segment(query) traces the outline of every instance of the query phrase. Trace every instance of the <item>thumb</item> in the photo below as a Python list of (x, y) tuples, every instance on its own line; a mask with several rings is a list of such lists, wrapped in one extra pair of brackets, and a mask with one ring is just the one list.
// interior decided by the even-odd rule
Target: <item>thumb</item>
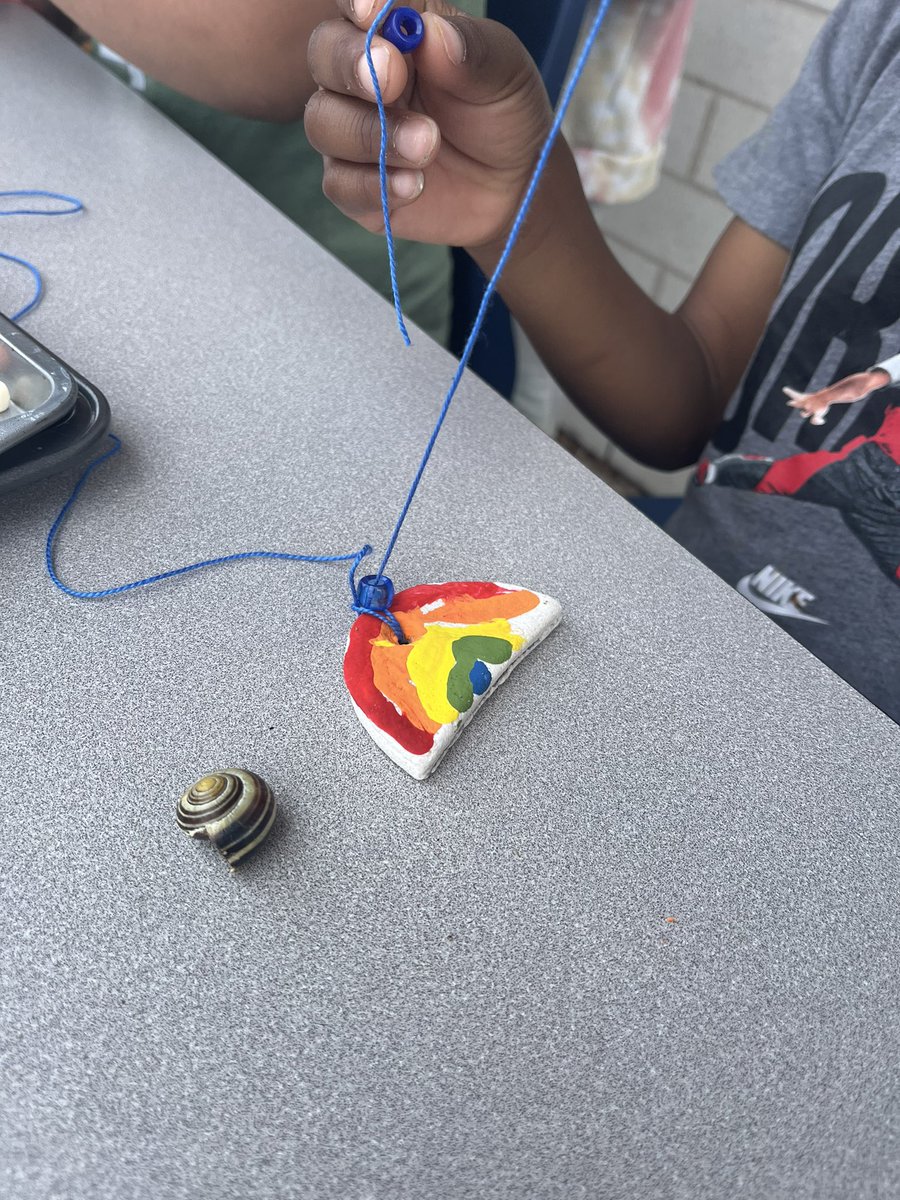
[[(497, 22), (469, 17), (452, 4), (441, 0), (408, 0), (407, 6), (422, 13), (426, 31), (423, 43), (414, 54), (416, 69), (433, 85), (458, 99), (478, 103), (502, 100), (526, 85), (540, 93), (544, 90), (537, 69), (521, 42), (507, 27)], [(366, 32), (381, 18), (385, 5), (382, 0), (336, 0), (340, 14)]]
[(424, 16), (426, 37), (414, 56), (417, 71), (421, 79), (458, 99), (473, 103), (500, 102), (523, 89), (544, 91), (537, 69), (521, 42), (507, 27), (495, 21), (471, 18), (449, 4), (428, 0)]

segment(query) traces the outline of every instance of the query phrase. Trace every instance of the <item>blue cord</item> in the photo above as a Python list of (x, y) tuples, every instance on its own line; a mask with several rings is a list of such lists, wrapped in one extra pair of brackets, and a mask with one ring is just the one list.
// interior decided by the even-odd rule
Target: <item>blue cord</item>
[(399, 329), (406, 345), (410, 347), (411, 341), (405, 322), (399, 292), (394, 241), (388, 201), (387, 156), (387, 125), (384, 101), (372, 56), (371, 48), (373, 39), (381, 27), (383, 21), (394, 5), (395, 0), (389, 0), (384, 5), (368, 31), (365, 43), (365, 54), (372, 81), (379, 113), (381, 134), (379, 156), (379, 167), (381, 203), (387, 243), (388, 261), (393, 299)]
[[(525, 222), (553, 146), (576, 88), (610, 6), (611, 0), (602, 0), (586, 40), (567, 85), (501, 256), (493, 274), (487, 284), (470, 333), (440, 412), (390, 539), (378, 572), (379, 576), (383, 575), (393, 551), (444, 422), (480, 334), (490, 303)], [(384, 152), (379, 163), (382, 185), (382, 194), (389, 251), (392, 243), (390, 219), (386, 206), (386, 177)], [(386, 144), (386, 113), (376, 79), (376, 95), (382, 134), (382, 152)], [(386, 5), (378, 17), (377, 24), (391, 5)]]
[(327, 556), (294, 554), (268, 551), (247, 551), (205, 560), (114, 587), (92, 591), (84, 591), (71, 588), (60, 579), (55, 568), (55, 552), (57, 537), (71, 509), (90, 476), (101, 464), (120, 452), (122, 444), (117, 435), (109, 434), (113, 446), (95, 459), (85, 468), (52, 525), (46, 539), (45, 560), (48, 573), (56, 587), (70, 597), (78, 599), (100, 599), (122, 594), (133, 590), (209, 567), (253, 559), (263, 559), (322, 564), (344, 562), (352, 562), (350, 578), (352, 587), (355, 573), (360, 563), (372, 551), (368, 544), (355, 553)]
[(50, 579), (58, 589), (71, 598), (83, 600), (95, 600), (108, 598), (207, 568), (255, 559), (261, 559), (312, 564), (351, 563), (348, 580), (353, 598), (351, 608), (355, 613), (371, 615), (388, 624), (401, 644), (407, 640), (397, 619), (387, 607), (374, 607), (363, 603), (360, 588), (356, 581), (356, 574), (361, 563), (373, 550), (367, 543), (356, 552), (338, 555), (306, 555), (268, 551), (245, 551), (203, 560), (110, 588), (89, 591), (72, 588), (61, 580), (55, 568), (56, 543), (63, 525), (88, 479), (99, 466), (119, 453), (122, 447), (121, 441), (115, 434), (108, 434), (113, 446), (89, 463), (80, 476), (49, 530), (45, 545), (45, 564)]
[(0, 210), (0, 216), (17, 215), (34, 215), (47, 216), (68, 215), (84, 211), (84, 204), (78, 198), (55, 192), (35, 189), (25, 189), (23, 190), (14, 190), (0, 191), (0, 198), (45, 198), (57, 200), (69, 205), (69, 207), (57, 209), (28, 209), (16, 208)]
[(108, 598), (207, 568), (255, 559), (261, 559), (312, 564), (351, 563), (348, 579), (353, 599), (351, 609), (357, 613), (372, 615), (388, 624), (401, 644), (407, 640), (397, 619), (387, 607), (374, 607), (364, 603), (355, 577), (361, 563), (373, 550), (368, 543), (355, 552), (337, 555), (306, 555), (261, 550), (240, 552), (208, 559), (159, 573), (120, 585), (98, 590), (81, 590), (70, 587), (60, 579), (55, 566), (56, 543), (60, 532), (79, 495), (90, 477), (98, 467), (119, 453), (122, 447), (121, 439), (110, 433), (111, 447), (88, 464), (81, 474), (50, 528), (45, 543), (45, 565), (51, 581), (58, 589), (71, 598), (83, 600), (95, 600)]
[[(61, 580), (55, 568), (55, 550), (59, 533), (77, 498), (94, 470), (121, 450), (121, 441), (111, 433), (112, 447), (89, 464), (82, 473), (50, 529), (45, 543), (45, 562), (49, 577), (56, 587), (73, 599), (101, 599), (123, 594), (133, 590), (209, 567), (253, 559), (270, 559), (293, 562), (316, 563), (351, 562), (350, 577), (354, 611), (368, 613), (386, 620), (400, 641), (405, 639), (394, 615), (363, 604), (355, 582), (355, 574), (361, 562), (372, 551), (368, 544), (353, 554), (326, 556), (301, 555), (267, 551), (248, 551), (205, 560), (111, 588), (88, 591), (71, 588)], [(82, 201), (69, 195), (37, 189), (0, 190), (0, 198), (21, 199), (41, 198), (58, 201), (68, 207), (60, 208), (0, 208), (0, 216), (57, 216), (73, 214), (85, 210)], [(35, 284), (34, 293), (30, 301), (12, 316), (12, 321), (18, 321), (37, 306), (43, 295), (43, 281), (39, 270), (32, 262), (11, 254), (0, 251), (0, 258), (22, 266), (31, 273)]]
[[(32, 209), (20, 208), (0, 209), (0, 216), (48, 216), (67, 215), (83, 211), (84, 205), (79, 199), (65, 194), (36, 189), (0, 190), (0, 198), (44, 198), (56, 200), (68, 205), (68, 207), (55, 209), (41, 208)], [(30, 272), (35, 282), (35, 289), (31, 300), (9, 318), (16, 323), (38, 306), (43, 296), (43, 281), (39, 270), (32, 262), (11, 254), (0, 252), (0, 257), (23, 267)]]
[(27, 269), (31, 274), (35, 282), (35, 288), (31, 300), (9, 317), (13, 322), (17, 322), (35, 308), (41, 301), (43, 294), (43, 282), (40, 272), (34, 264), (22, 258), (0, 251), (0, 258), (17, 264)]
[[(602, 0), (599, 9), (566, 88), (498, 264), (486, 287), (462, 355), (386, 550), (375, 581), (380, 582), (393, 551), (452, 401), (457, 391), (479, 335), (490, 303), (526, 219), (569, 104), (612, 0)], [(352, 610), (377, 617), (389, 625), (400, 643), (407, 641), (397, 619), (388, 608), (369, 607), (362, 601), (362, 586), (355, 581), (358, 568), (371, 549), (367, 544), (354, 554), (330, 556), (313, 556), (264, 551), (250, 551), (206, 560), (112, 588), (95, 591), (77, 591), (62, 583), (55, 570), (54, 557), (57, 536), (79, 493), (94, 469), (120, 451), (121, 441), (110, 433), (114, 446), (87, 466), (54, 522), (47, 537), (45, 556), (47, 569), (53, 583), (68, 596), (80, 599), (98, 599), (120, 594), (207, 567), (256, 558), (313, 563), (351, 562), (348, 580), (353, 599)], [(384, 103), (371, 55), (372, 38), (395, 1), (391, 0), (380, 11), (367, 36), (366, 57), (373, 81), (381, 128), (379, 163), (381, 195), (392, 287), (399, 328), (408, 346), (410, 341), (403, 317), (396, 275), (393, 237), (387, 198), (386, 152), (387, 148), (387, 121)]]

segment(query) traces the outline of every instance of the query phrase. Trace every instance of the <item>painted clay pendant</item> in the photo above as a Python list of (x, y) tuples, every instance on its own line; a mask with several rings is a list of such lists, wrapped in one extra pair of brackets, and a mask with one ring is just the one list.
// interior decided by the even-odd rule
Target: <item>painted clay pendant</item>
[(554, 598), (521, 588), (489, 582), (458, 582), (412, 587), (396, 594), (389, 606), (409, 643), (402, 646), (388, 626), (373, 615), (360, 615), (352, 626), (344, 662), (344, 676), (359, 719), (379, 747), (398, 765), (419, 781), (428, 777), (478, 709), (519, 662), (558, 625), (561, 608)]

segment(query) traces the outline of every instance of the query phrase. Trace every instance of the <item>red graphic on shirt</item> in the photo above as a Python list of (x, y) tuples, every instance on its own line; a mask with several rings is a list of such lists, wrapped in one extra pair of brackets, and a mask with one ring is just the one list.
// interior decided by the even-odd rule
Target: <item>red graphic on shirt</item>
[[(889, 406), (881, 426), (873, 436), (855, 438), (837, 451), (817, 451), (798, 454), (779, 460), (736, 454), (701, 463), (694, 481), (699, 485), (729, 486), (761, 494), (787, 497), (836, 509), (886, 574), (900, 583), (900, 405)], [(893, 381), (883, 367), (852, 376), (819, 392), (807, 394), (785, 389), (790, 405), (813, 424), (821, 425), (833, 404), (855, 404)]]
[(859, 448), (868, 444), (877, 446), (900, 467), (900, 406), (888, 409), (883, 425), (871, 438), (860, 437), (852, 440), (837, 452), (819, 451), (799, 454), (774, 462), (754, 490), (758, 492), (785, 495), (793, 495), (819, 471), (832, 464), (843, 461)]

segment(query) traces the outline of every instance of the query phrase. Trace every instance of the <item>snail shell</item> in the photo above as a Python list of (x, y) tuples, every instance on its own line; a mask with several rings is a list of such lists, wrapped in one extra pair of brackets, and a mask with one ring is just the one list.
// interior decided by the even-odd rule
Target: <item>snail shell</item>
[(231, 870), (261, 844), (268, 833), (275, 819), (276, 807), (272, 791), (263, 779), (249, 771), (234, 769), (207, 775), (192, 785), (177, 801), (176, 823), (193, 838), (210, 840), (220, 852)]

